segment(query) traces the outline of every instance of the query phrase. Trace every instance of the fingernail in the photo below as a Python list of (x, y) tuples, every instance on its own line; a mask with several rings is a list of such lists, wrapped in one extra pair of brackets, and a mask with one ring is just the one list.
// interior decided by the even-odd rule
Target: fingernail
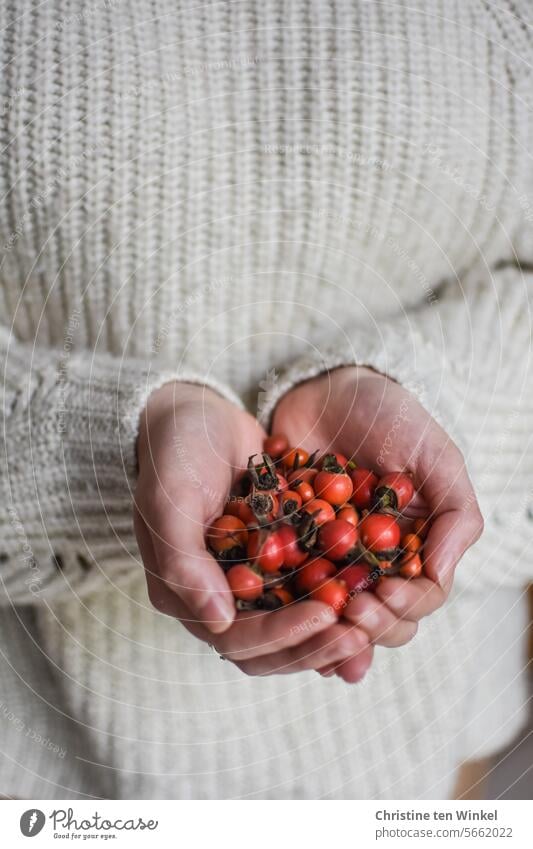
[(209, 630), (215, 633), (226, 629), (227, 625), (233, 621), (234, 615), (234, 609), (232, 603), (223, 596), (215, 595), (200, 609), (200, 616), (202, 621)]
[(438, 565), (436, 569), (437, 579), (438, 584), (443, 588), (446, 583), (448, 583), (453, 575), (457, 562), (456, 558), (449, 556), (440, 563)]

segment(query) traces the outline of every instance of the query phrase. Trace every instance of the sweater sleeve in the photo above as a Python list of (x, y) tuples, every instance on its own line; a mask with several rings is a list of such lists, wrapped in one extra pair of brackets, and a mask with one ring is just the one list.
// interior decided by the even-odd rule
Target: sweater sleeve
[(2, 460), (0, 468), (0, 603), (23, 603), (42, 596), (81, 591), (134, 568), (134, 560), (126, 555), (137, 552), (132, 522), (132, 495), (136, 474), (136, 440), (140, 415), (151, 392), (171, 380), (207, 385), (239, 405), (240, 401), (227, 388), (196, 373), (183, 370), (153, 373), (142, 361), (104, 356), (37, 350), (30, 345), (18, 343), (4, 327), (0, 331), (0, 346), (3, 369), (3, 405)]
[(519, 586), (533, 579), (533, 422), (532, 305), (533, 295), (533, 272), (530, 265), (509, 264), (472, 275), (458, 283), (448, 284), (420, 307), (369, 329), (352, 326), (339, 345), (324, 348), (292, 365), (280, 378), (263, 407), (262, 418), (268, 421), (279, 398), (296, 383), (342, 365), (353, 364), (369, 366), (402, 384), (448, 432), (462, 450), (485, 518), (486, 529), (469, 564), (468, 574), (471, 579), (479, 568), (485, 581)]

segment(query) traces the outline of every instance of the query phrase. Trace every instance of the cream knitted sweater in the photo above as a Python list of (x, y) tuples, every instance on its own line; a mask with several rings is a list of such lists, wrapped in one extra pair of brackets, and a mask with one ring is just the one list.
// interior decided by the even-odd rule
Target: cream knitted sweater
[[(533, 278), (533, 183), (531, 166), (533, 21), (528, 0), (399, 2), (236, 0), (228, 2), (85, 0), (4, 1), (0, 13), (1, 96), (0, 275), (4, 426), (1, 476), (0, 793), (36, 797), (437, 797), (449, 794), (458, 761), (502, 746), (524, 721), (522, 588), (533, 575), (533, 394), (530, 302)], [(310, 674), (249, 680), (149, 606), (132, 527), (131, 506), (138, 415), (151, 389), (172, 378), (204, 382), (267, 419), (277, 400), (293, 383), (343, 362), (369, 364), (408, 386), (463, 447), (488, 528), (458, 571), (454, 595), (404, 649), (378, 651), (372, 671), (358, 688)]]

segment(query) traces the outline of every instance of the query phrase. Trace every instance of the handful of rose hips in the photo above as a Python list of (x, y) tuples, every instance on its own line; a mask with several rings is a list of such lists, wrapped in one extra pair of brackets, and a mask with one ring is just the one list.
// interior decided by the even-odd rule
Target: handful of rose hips
[(378, 478), (371, 470), (359, 468), (341, 454), (328, 454), (318, 459), (301, 448), (291, 448), (283, 435), (272, 435), (265, 440), (261, 462), (255, 463), (256, 454), (249, 459), (247, 474), (240, 480), (239, 491), (230, 496), (223, 515), (212, 523), (207, 532), (207, 546), (223, 568), (239, 609), (274, 609), (308, 597), (328, 604), (340, 614), (351, 597), (364, 590), (372, 591), (380, 580), (392, 575), (415, 579), (423, 572), (422, 551), (427, 528), (424, 520), (411, 521), (409, 532), (402, 533), (399, 520), (414, 494), (412, 479), (400, 470)]

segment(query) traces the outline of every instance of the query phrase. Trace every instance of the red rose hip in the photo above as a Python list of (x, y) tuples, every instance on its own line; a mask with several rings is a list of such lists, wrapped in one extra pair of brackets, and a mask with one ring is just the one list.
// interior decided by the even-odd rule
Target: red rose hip
[(265, 439), (263, 448), (265, 453), (275, 460), (279, 459), (289, 448), (289, 443), (287, 437), (282, 434), (273, 434)]
[(248, 542), (247, 551), (248, 557), (264, 572), (270, 574), (278, 572), (283, 565), (284, 561), (283, 547), (281, 539), (278, 532), (274, 531), (267, 533), (261, 530), (255, 530), (250, 533)]
[(309, 558), (309, 553), (300, 547), (298, 533), (296, 529), (293, 525), (282, 525), (275, 531), (280, 542), (284, 566), (288, 568), (295, 568), (300, 566)]
[(317, 497), (326, 501), (335, 506), (340, 506), (347, 502), (351, 496), (353, 491), (353, 485), (349, 475), (343, 471), (339, 472), (331, 471), (320, 471), (314, 479), (313, 486)]
[(361, 521), (359, 525), (360, 538), (364, 547), (372, 552), (377, 553), (390, 550), (396, 548), (400, 542), (401, 533), (400, 528), (394, 516), (385, 514), (369, 513)]
[(324, 558), (316, 558), (303, 565), (296, 576), (295, 585), (297, 590), (302, 594), (311, 592), (324, 583), (336, 573), (336, 567), (332, 562)]
[(408, 505), (414, 494), (414, 486), (411, 478), (406, 474), (402, 472), (394, 472), (386, 475), (381, 478), (378, 483), (375, 492), (375, 498), (378, 499), (381, 507), (390, 507), (394, 510), (401, 511)]
[(367, 509), (371, 506), (374, 496), (375, 489), (378, 482), (378, 478), (372, 471), (365, 469), (355, 469), (351, 474), (351, 478), (353, 486), (353, 493), (350, 500), (359, 509)]
[(335, 612), (339, 614), (349, 601), (349, 594), (346, 585), (343, 580), (333, 579), (328, 581), (324, 584), (311, 592), (311, 599), (322, 602), (330, 606)]
[(355, 508), (351, 505), (344, 505), (337, 513), (337, 519), (341, 519), (348, 522), (353, 525), (357, 527), (359, 520), (359, 516)]
[(243, 521), (236, 516), (225, 514), (214, 521), (208, 529), (206, 534), (208, 543), (210, 547), (214, 552), (218, 553), (246, 545), (248, 537), (248, 532), (246, 526)]
[(312, 515), (317, 526), (322, 525), (335, 519), (335, 513), (331, 504), (323, 499), (313, 498), (313, 499), (304, 504), (303, 511)]
[(371, 577), (371, 568), (363, 564), (354, 564), (344, 568), (338, 572), (337, 577), (345, 582), (349, 593), (352, 595), (365, 591), (372, 591), (375, 586), (375, 581)]
[(418, 553), (414, 554), (410, 553), (402, 558), (402, 564), (400, 568), (400, 575), (405, 578), (414, 578), (418, 577), (422, 574), (423, 568), (422, 562)]
[(336, 519), (321, 526), (318, 535), (318, 546), (325, 556), (334, 561), (344, 559), (353, 549), (358, 539), (358, 530), (350, 522), (340, 519)]
[(245, 601), (254, 601), (262, 595), (264, 585), (262, 577), (247, 565), (239, 564), (232, 567), (228, 572), (226, 577), (231, 590), (235, 598)]

